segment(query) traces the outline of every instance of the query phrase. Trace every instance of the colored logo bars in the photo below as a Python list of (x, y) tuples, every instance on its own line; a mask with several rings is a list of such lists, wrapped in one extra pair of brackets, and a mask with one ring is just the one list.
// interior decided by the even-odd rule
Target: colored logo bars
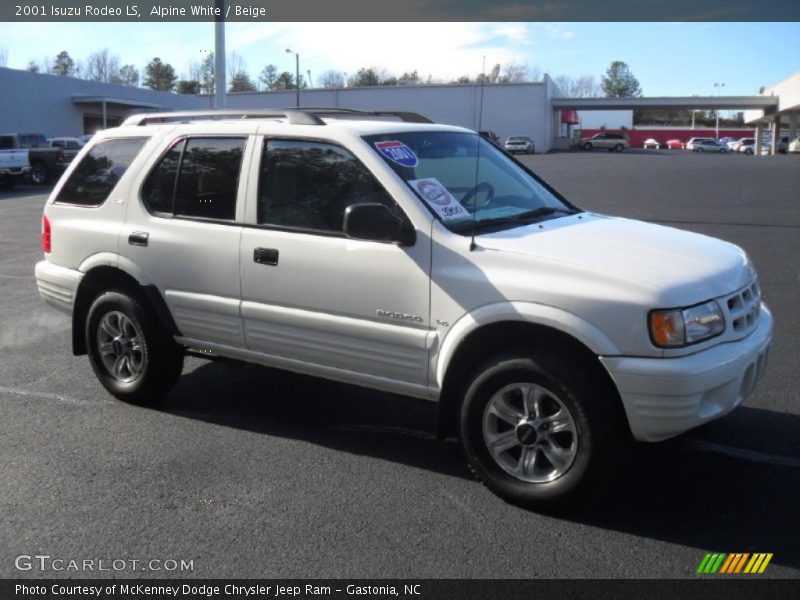
[(773, 556), (773, 553), (732, 553), (728, 554), (724, 553), (706, 553), (696, 572), (699, 574), (759, 574), (763, 573)]

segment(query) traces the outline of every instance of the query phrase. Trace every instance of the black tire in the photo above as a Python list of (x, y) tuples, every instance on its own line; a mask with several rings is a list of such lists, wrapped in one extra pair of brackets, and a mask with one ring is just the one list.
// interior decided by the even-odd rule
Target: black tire
[[(467, 389), (461, 411), (460, 422), (461, 442), (473, 474), (493, 492), (512, 504), (542, 510), (570, 510), (581, 501), (606, 472), (614, 443), (617, 436), (612, 400), (606, 386), (578, 364), (564, 356), (537, 351), (529, 352), (517, 352), (496, 358), (483, 366)], [(566, 407), (571, 417), (576, 439), (572, 461), (561, 474), (548, 481), (538, 482), (526, 481), (509, 473), (490, 453), (484, 434), (485, 420), (489, 418), (489, 403), (507, 386), (512, 388), (519, 382), (531, 384), (545, 388), (561, 407)], [(513, 455), (514, 449), (509, 450), (508, 459), (523, 462), (521, 453), (526, 450), (520, 444), (520, 457), (516, 460)], [(539, 431), (543, 444), (553, 445), (545, 432)], [(521, 430), (519, 425), (510, 429), (518, 438)], [(539, 455), (533, 460), (541, 461)], [(534, 445), (532, 453), (537, 452)]]
[(35, 184), (44, 184), (48, 182), (49, 178), (49, 173), (47, 168), (42, 162), (36, 161), (31, 166), (31, 178)]
[(744, 154), (748, 155), (752, 155), (754, 152), (751, 148), (747, 148), (744, 150)]
[(594, 148), (593, 147), (592, 143), (588, 142), (586, 142), (581, 146), (583, 150), (590, 151)]
[[(112, 290), (99, 295), (93, 302), (88, 313), (85, 332), (87, 349), (94, 372), (106, 390), (122, 401), (140, 404), (152, 404), (174, 387), (182, 372), (184, 356), (183, 350), (173, 339), (147, 304), (124, 290)], [(135, 329), (136, 336), (141, 339), (137, 353), (141, 365), (137, 374), (124, 381), (112, 374), (100, 353), (98, 336), (101, 323), (107, 315), (113, 316), (120, 313), (128, 319)], [(132, 374), (129, 361), (128, 373)]]
[(13, 176), (9, 175), (0, 175), (0, 190), (5, 190), (12, 189), (15, 185), (15, 180)]
[(624, 146), (621, 144), (617, 144), (614, 148), (615, 151), (621, 152), (624, 150)]

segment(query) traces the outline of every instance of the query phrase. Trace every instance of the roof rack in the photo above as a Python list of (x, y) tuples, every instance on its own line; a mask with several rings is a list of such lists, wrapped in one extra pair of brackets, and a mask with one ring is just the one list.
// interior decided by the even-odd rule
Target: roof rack
[(307, 125), (326, 125), (320, 117), (326, 116), (343, 118), (364, 116), (369, 117), (395, 117), (405, 122), (420, 123), (434, 123), (430, 119), (417, 113), (405, 111), (366, 111), (342, 108), (304, 108), (302, 109), (228, 109), (185, 111), (154, 113), (144, 113), (133, 115), (124, 121), (123, 126), (144, 126), (149, 124), (237, 118), (242, 119), (269, 119), (282, 118), (287, 119), (290, 124)]
[(299, 110), (318, 116), (339, 117), (345, 117), (350, 116), (357, 117), (361, 116), (384, 117), (395, 117), (404, 122), (417, 123), (435, 123), (431, 119), (418, 113), (407, 111), (381, 110), (365, 110), (342, 108), (315, 107), (313, 108), (303, 108)]

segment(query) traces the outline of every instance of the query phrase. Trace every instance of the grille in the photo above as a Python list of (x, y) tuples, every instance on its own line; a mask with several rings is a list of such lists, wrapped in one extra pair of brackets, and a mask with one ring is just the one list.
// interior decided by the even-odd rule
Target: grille
[(749, 333), (756, 325), (760, 314), (761, 302), (761, 291), (756, 279), (751, 284), (726, 298), (725, 303), (728, 314), (728, 322), (732, 330), (735, 335), (741, 335)]

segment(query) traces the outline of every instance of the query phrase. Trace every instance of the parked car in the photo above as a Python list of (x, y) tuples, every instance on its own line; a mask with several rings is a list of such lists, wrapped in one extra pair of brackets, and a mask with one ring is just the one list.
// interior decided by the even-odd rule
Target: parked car
[(695, 152), (705, 152), (728, 153), (729, 151), (727, 146), (712, 139), (706, 139), (702, 140), (694, 141), (692, 150)]
[(43, 259), (34, 268), (39, 293), (47, 303), (71, 315), (73, 354), (87, 354), (96, 376), (109, 393), (123, 401), (151, 404), (177, 384), (186, 354), (256, 363), (439, 402), (439, 436), (458, 436), (472, 471), (487, 487), (509, 501), (539, 508), (561, 507), (591, 494), (592, 485), (607, 476), (611, 458), (629, 437), (648, 442), (664, 440), (728, 414), (746, 399), (763, 375), (772, 335), (772, 315), (764, 303), (752, 260), (733, 244), (688, 231), (581, 210), (472, 130), (432, 123), (420, 115), (396, 114), (407, 122), (374, 120), (368, 112), (328, 120), (324, 109), (285, 111), (228, 111), (229, 121), (214, 111), (131, 116), (121, 127), (100, 132), (63, 175), (46, 202), (42, 222)]
[(694, 137), (689, 139), (685, 146), (685, 149), (690, 150), (694, 150), (696, 145), (700, 142), (704, 141), (708, 141), (715, 142), (714, 138), (702, 137)]
[(791, 141), (788, 145), (788, 153), (800, 153), (800, 135)]
[(607, 149), (610, 151), (622, 151), (630, 148), (630, 142), (626, 135), (614, 133), (599, 133), (587, 138), (581, 138), (580, 143), (580, 147), (584, 150), (592, 150), (595, 148)]
[(0, 190), (4, 189), (8, 189), (14, 186), (18, 180), (28, 175), (30, 171), (28, 155), (28, 150), (14, 147), (14, 140), (10, 136), (4, 135), (0, 135)]
[(728, 147), (731, 152), (738, 152), (738, 149), (741, 143), (745, 138), (740, 138), (738, 139), (729, 141), (727, 144)]
[(742, 138), (736, 148), (736, 152), (753, 155), (754, 151), (755, 143), (755, 138)]
[(784, 154), (788, 153), (789, 145), (790, 141), (788, 136), (782, 136), (779, 140), (776, 148), (778, 153)]
[(528, 136), (513, 136), (508, 138), (505, 144), (504, 149), (511, 154), (519, 152), (530, 154), (534, 152), (534, 143)]
[(679, 149), (681, 150), (685, 148), (685, 143), (678, 139), (670, 139), (666, 143), (668, 149)]
[(51, 141), (44, 134), (34, 133), (11, 133), (9, 134), (0, 134), (0, 139), (3, 139), (2, 145), (8, 148), (27, 150), (31, 177), (35, 183), (43, 184), (62, 173), (81, 148), (69, 149), (51, 145)]
[(79, 150), (86, 144), (82, 139), (73, 137), (57, 137), (51, 139), (49, 143), (50, 147), (56, 147), (68, 150)]
[(494, 131), (489, 130), (479, 131), (479, 134), (496, 146), (501, 148), (501, 142), (499, 138)]
[(644, 149), (658, 149), (666, 147), (666, 145), (653, 138), (649, 138), (644, 141), (643, 146)]

